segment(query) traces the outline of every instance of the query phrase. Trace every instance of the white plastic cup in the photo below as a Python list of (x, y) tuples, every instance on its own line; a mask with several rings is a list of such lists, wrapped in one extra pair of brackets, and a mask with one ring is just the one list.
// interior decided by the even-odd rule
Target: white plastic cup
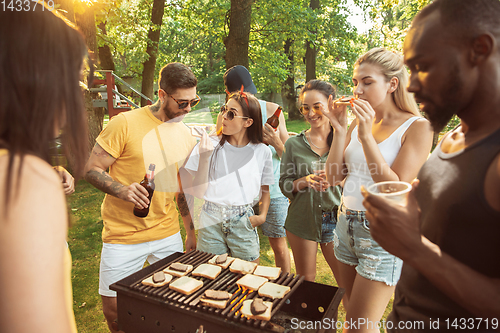
[(384, 181), (386, 182), (381, 182), (370, 185), (367, 190), (370, 194), (380, 196), (394, 201), (398, 204), (404, 206), (407, 204), (407, 200), (408, 194), (412, 188), (411, 184), (406, 182), (400, 181)]
[(319, 161), (313, 161), (312, 164), (312, 168), (314, 173), (317, 174), (317, 172), (321, 171), (325, 171), (325, 162)]
[[(318, 160), (319, 161), (313, 161), (312, 164), (313, 173), (318, 176), (322, 175), (326, 169), (325, 168), (326, 163)], [(320, 191), (323, 191), (323, 186), (321, 182), (320, 185)]]

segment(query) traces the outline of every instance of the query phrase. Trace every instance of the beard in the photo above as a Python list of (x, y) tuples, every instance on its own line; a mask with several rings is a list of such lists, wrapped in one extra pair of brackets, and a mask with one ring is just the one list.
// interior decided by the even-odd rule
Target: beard
[(463, 83), (459, 74), (460, 71), (457, 62), (452, 67), (447, 80), (440, 93), (442, 97), (441, 101), (441, 105), (436, 105), (432, 112), (424, 112), (426, 117), (430, 122), (434, 132), (438, 133), (441, 132), (453, 117), (459, 111), (460, 105), (460, 100), (462, 95)]
[(425, 113), (425, 117), (430, 121), (432, 128), (435, 133), (440, 133), (446, 126), (452, 118), (455, 113), (454, 109), (448, 108), (444, 109), (440, 109), (438, 113), (433, 114)]
[(167, 117), (169, 118), (169, 122), (178, 122), (182, 121), (184, 117), (188, 112), (182, 109), (179, 109), (177, 103), (172, 103), (176, 105), (173, 105), (170, 103), (166, 103), (163, 109), (162, 110)]

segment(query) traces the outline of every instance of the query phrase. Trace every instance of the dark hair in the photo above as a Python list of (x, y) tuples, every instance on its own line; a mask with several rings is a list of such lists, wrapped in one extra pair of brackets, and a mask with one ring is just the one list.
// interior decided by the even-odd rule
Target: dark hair
[(189, 67), (181, 63), (174, 62), (166, 65), (161, 69), (159, 79), (159, 87), (169, 94), (173, 94), (177, 89), (183, 89), (195, 87), (197, 86), (197, 80), (194, 74)]
[(83, 36), (62, 16), (49, 12), (47, 7), (36, 6), (35, 10), (27, 12), (0, 11), (0, 147), (9, 150), (8, 167), (6, 177), (6, 203), (9, 196), (9, 189), (12, 179), (14, 158), (19, 156), (20, 160), (17, 176), (19, 176), (24, 156), (30, 154), (37, 156), (50, 163), (50, 144), (54, 139), (56, 126), (60, 126), (63, 130), (62, 136), (63, 150), (71, 165), (75, 178), (81, 177), (88, 155), (88, 140), (87, 115), (85, 111), (83, 95), (80, 85), (80, 77), (84, 59), (88, 55)]
[[(263, 142), (263, 126), (262, 115), (259, 101), (256, 97), (249, 93), (241, 92), (237, 92), (229, 95), (228, 100), (235, 100), (241, 106), (243, 115), (252, 119), (253, 119), (253, 123), (247, 128), (247, 135), (250, 142), (256, 144)], [(213, 153), (210, 161), (209, 174), (209, 179), (215, 175), (215, 162), (217, 154), (227, 141), (229, 137), (223, 133), (221, 139)]]
[[(336, 94), (335, 89), (331, 83), (320, 80), (310, 80), (303, 86), (299, 94), (299, 101), (302, 101), (304, 92), (315, 90), (322, 94), (328, 99), (330, 95), (334, 99), (336, 98)], [(330, 131), (327, 137), (327, 143), (330, 148), (333, 140), (333, 128), (330, 123)]]
[(470, 39), (486, 31), (493, 33), (498, 39), (500, 36), (500, 1), (496, 0), (435, 0), (420, 11), (415, 18), (414, 22), (424, 18), (436, 11), (439, 11), (441, 23), (447, 36), (451, 37), (456, 41), (462, 43), (468, 43)]

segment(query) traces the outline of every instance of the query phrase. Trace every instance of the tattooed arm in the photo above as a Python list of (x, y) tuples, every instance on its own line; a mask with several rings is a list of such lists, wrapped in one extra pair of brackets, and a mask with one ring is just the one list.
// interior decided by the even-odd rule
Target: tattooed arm
[(196, 243), (195, 228), (193, 222), (192, 215), (194, 204), (194, 197), (191, 195), (184, 192), (182, 188), (182, 184), (180, 175), (178, 175), (178, 179), (180, 186), (180, 191), (176, 195), (176, 199), (177, 205), (183, 221), (186, 232), (186, 239), (185, 246), (186, 252), (196, 250)]
[(117, 160), (96, 143), (89, 158), (85, 167), (85, 180), (87, 181), (98, 189), (106, 193), (114, 196), (126, 201), (133, 202), (137, 207), (146, 208), (149, 202), (148, 197), (148, 193), (144, 187), (137, 183), (133, 183), (128, 186), (122, 184), (114, 180), (106, 171), (110, 165), (111, 165)]

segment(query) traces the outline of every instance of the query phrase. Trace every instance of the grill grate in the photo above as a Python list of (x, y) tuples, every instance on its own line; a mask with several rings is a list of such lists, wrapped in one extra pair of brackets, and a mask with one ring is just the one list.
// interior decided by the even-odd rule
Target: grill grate
[[(110, 289), (117, 291), (118, 318), (119, 328), (128, 333), (163, 333), (167, 332), (196, 333), (202, 325), (206, 333), (223, 333), (298, 332), (335, 333), (335, 326), (303, 331), (293, 329), (293, 321), (325, 322), (323, 321), (337, 321), (338, 309), (344, 290), (340, 288), (307, 281), (303, 281), (303, 277), (282, 273), (273, 283), (290, 286), (291, 290), (283, 299), (274, 300), (270, 321), (250, 320), (239, 313), (240, 305), (235, 306), (243, 297), (254, 298), (258, 293), (254, 291), (238, 289), (236, 281), (244, 275), (231, 272), (225, 268), (215, 280), (199, 277), (195, 278), (204, 282), (203, 287), (191, 295), (185, 295), (169, 289), (168, 286), (157, 288), (144, 286), (140, 283), (155, 272), (162, 270), (175, 261), (195, 266), (208, 261), (214, 255), (198, 251), (186, 253), (175, 253), (111, 285)], [(224, 290), (233, 294), (232, 304), (223, 309), (201, 306), (200, 297), (208, 288), (218, 290)]]
[[(184, 310), (197, 310), (216, 315), (232, 321), (252, 326), (256, 328), (264, 328), (268, 322), (261, 320), (249, 319), (242, 315), (240, 311), (243, 299), (252, 299), (259, 295), (256, 291), (239, 287), (235, 282), (244, 275), (231, 272), (228, 268), (223, 270), (216, 279), (212, 280), (204, 277), (192, 277), (204, 282), (203, 287), (190, 295), (186, 295), (168, 288), (168, 285), (159, 288), (142, 285), (141, 281), (155, 272), (165, 269), (173, 262), (178, 262), (191, 265), (195, 268), (200, 264), (208, 262), (214, 255), (209, 253), (198, 251), (194, 251), (186, 253), (175, 259), (155, 268), (150, 274), (144, 275), (137, 279), (130, 285), (130, 289), (153, 298), (159, 299), (163, 302), (177, 306), (181, 306)], [(273, 303), (271, 317), (277, 312), (302, 282), (305, 277), (282, 272), (278, 278), (272, 282), (285, 286), (290, 286), (290, 291), (284, 298), (272, 300), (271, 298), (263, 297), (264, 301), (269, 301)], [(215, 308), (202, 305), (200, 300), (207, 289), (226, 291), (233, 295), (224, 309)], [(186, 275), (191, 276), (191, 272)]]

